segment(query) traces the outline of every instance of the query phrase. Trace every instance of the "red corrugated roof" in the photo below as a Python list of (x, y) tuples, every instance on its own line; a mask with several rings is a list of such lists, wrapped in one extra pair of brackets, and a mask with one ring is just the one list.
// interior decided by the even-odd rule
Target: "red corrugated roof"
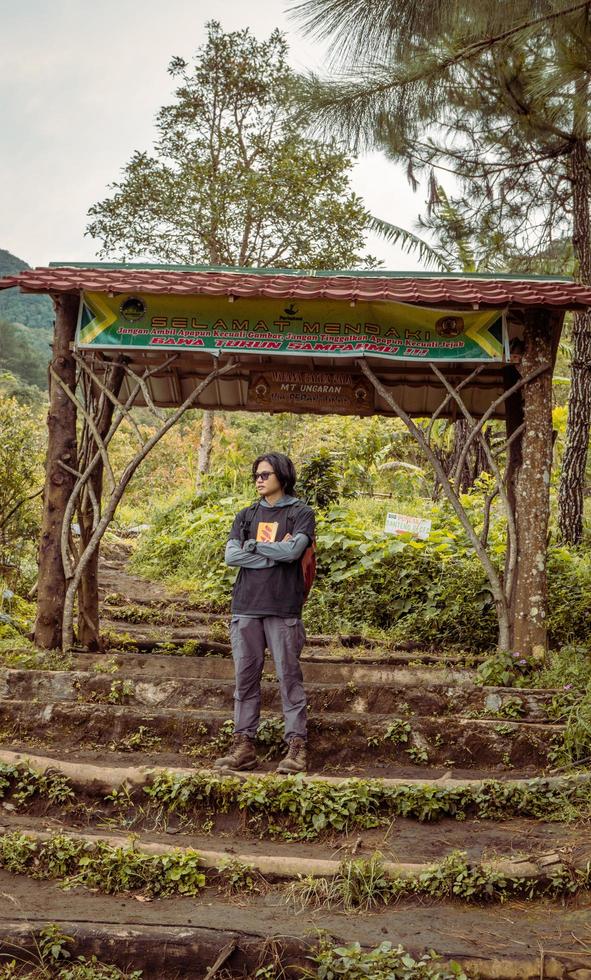
[(473, 306), (500, 308), (510, 305), (525, 307), (551, 307), (557, 309), (581, 309), (591, 306), (591, 288), (574, 283), (541, 279), (537, 280), (431, 277), (404, 277), (328, 275), (260, 274), (235, 272), (195, 271), (125, 268), (85, 268), (61, 267), (31, 269), (0, 280), (0, 289), (18, 287), (26, 292), (45, 293), (67, 293), (83, 291), (160, 293), (164, 294), (251, 297), (260, 296), (281, 299), (317, 299), (373, 301), (380, 300), (437, 306)]

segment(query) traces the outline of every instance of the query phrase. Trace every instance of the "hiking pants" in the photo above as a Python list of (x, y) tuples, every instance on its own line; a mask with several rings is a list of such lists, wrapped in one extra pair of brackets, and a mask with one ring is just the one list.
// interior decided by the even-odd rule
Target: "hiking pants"
[(273, 616), (257, 618), (233, 616), (231, 620), (230, 632), (235, 670), (234, 714), (235, 732), (254, 738), (259, 724), (261, 704), (261, 678), (263, 670), (265, 648), (268, 648), (273, 658), (280, 688), (285, 728), (285, 741), (295, 736), (306, 738), (307, 704), (299, 658), (306, 639), (304, 627), (300, 619)]

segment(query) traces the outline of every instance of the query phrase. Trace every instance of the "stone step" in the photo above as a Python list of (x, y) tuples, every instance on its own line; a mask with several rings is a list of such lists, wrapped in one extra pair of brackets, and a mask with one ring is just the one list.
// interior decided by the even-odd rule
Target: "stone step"
[[(44, 818), (29, 818), (28, 820), (10, 821), (2, 833), (11, 834), (16, 829), (34, 841), (41, 844), (63, 834), (73, 841), (91, 845), (98, 843), (125, 850), (139, 851), (143, 854), (158, 856), (194, 851), (198, 853), (198, 867), (207, 872), (219, 871), (225, 862), (233, 860), (254, 870), (271, 882), (286, 881), (304, 876), (328, 878), (336, 877), (339, 873), (342, 862), (365, 856), (343, 852), (335, 855), (322, 854), (319, 847), (301, 846), (268, 847), (268, 842), (259, 849), (250, 847), (250, 842), (233, 837), (228, 841), (212, 838), (166, 840), (164, 835), (142, 833), (133, 837), (117, 832), (107, 832), (91, 824), (82, 832), (63, 824), (46, 829)], [(542, 849), (512, 854), (482, 855), (473, 862), (478, 868), (514, 880), (540, 881), (567, 868), (574, 872), (579, 871), (586, 876), (591, 855), (591, 846), (577, 843), (573, 839), (563, 848)], [(404, 861), (392, 850), (390, 856), (380, 855), (379, 861), (386, 875), (403, 879), (418, 879), (432, 867), (436, 860), (425, 861), (417, 852)]]
[[(406, 655), (397, 656), (372, 654), (362, 658), (350, 658), (345, 652), (328, 656), (303, 652), (301, 662), (305, 680), (309, 682), (328, 683), (376, 683), (387, 685), (399, 682), (411, 686), (414, 679), (420, 685), (445, 684), (451, 686), (474, 684), (475, 672), (441, 658), (432, 665), (410, 661)], [(224, 656), (181, 656), (170, 653), (124, 651), (102, 654), (76, 652), (71, 659), (75, 669), (113, 670), (115, 666), (124, 674), (141, 672), (153, 676), (234, 679), (234, 668), (232, 660)], [(273, 659), (266, 653), (264, 672), (274, 673)]]
[[(422, 778), (365, 779), (310, 775), (294, 778), (271, 773), (232, 773), (167, 766), (126, 766), (109, 757), (89, 763), (59, 756), (0, 750), (0, 767), (4, 796), (0, 821), (9, 830), (15, 825), (30, 827), (84, 829), (100, 820), (121, 828), (132, 828), (151, 840), (165, 840), (170, 827), (187, 846), (211, 848), (212, 832), (224, 843), (217, 847), (232, 852), (245, 846), (280, 855), (287, 847), (322, 856), (380, 853), (390, 860), (414, 863), (437, 860), (458, 848), (476, 861), (494, 854), (530, 854), (557, 850), (591, 856), (591, 830), (588, 826), (559, 823), (561, 815), (570, 820), (577, 805), (584, 811), (591, 798), (591, 776), (587, 774), (536, 779), (498, 779)], [(325, 828), (317, 826), (311, 815), (316, 811), (328, 814)], [(264, 835), (261, 818), (266, 809), (273, 836)], [(70, 794), (59, 797), (51, 781), (70, 788)], [(314, 828), (295, 844), (296, 829)], [(30, 793), (21, 799), (22, 786), (30, 786)], [(279, 830), (291, 830), (283, 843)], [(348, 808), (343, 822), (343, 802)], [(200, 829), (205, 820), (207, 835)]]
[[(319, 716), (311, 715), (309, 725), (309, 754), (312, 767), (409, 760), (422, 763), (490, 767), (502, 765), (508, 767), (545, 766), (554, 739), (562, 737), (564, 726), (547, 723), (497, 720), (456, 716), (413, 716), (412, 722), (395, 718), (391, 715), (323, 711)], [(79, 746), (90, 743), (112, 743), (137, 733), (141, 725), (151, 735), (160, 739), (159, 747), (168, 750), (190, 752), (196, 757), (212, 759), (223, 750), (224, 743), (211, 743), (227, 730), (228, 712), (169, 707), (164, 709), (122, 704), (85, 703), (68, 701), (44, 702), (4, 698), (0, 703), (0, 735), (3, 741), (35, 737), (49, 745), (60, 743)], [(280, 749), (280, 720), (263, 715), (264, 733), (261, 737), (270, 749)]]
[[(231, 648), (229, 642), (219, 639), (219, 633), (205, 628), (189, 626), (174, 629), (142, 626), (135, 624), (124, 624), (101, 620), (104, 631), (100, 634), (107, 654), (117, 656), (121, 651), (147, 653), (177, 653), (183, 656), (201, 656), (220, 655), (231, 657)], [(347, 637), (309, 636), (301, 660), (351, 663), (364, 662), (417, 665), (472, 667), (483, 661), (485, 656), (477, 654), (447, 653), (413, 647), (392, 649), (369, 641), (363, 645), (345, 642)]]
[[(329, 683), (308, 682), (306, 690), (310, 712), (348, 712), (372, 715), (376, 713), (404, 717), (415, 715), (460, 715), (542, 722), (548, 722), (547, 708), (556, 692), (550, 691), (483, 688), (465, 683), (455, 686), (435, 676), (425, 679), (425, 672), (389, 671), (388, 681), (378, 679), (381, 672), (377, 668), (372, 682), (333, 680)], [(114, 674), (100, 674), (90, 671), (56, 671), (5, 669), (0, 672), (0, 698), (41, 701), (72, 700), (87, 702), (114, 700), (125, 690), (124, 703), (136, 705), (233, 711), (234, 680), (183, 676), (181, 664), (176, 664), (177, 676), (166, 680), (163, 676), (150, 677), (145, 671), (127, 668)], [(266, 670), (261, 687), (263, 709), (281, 713), (281, 697), (274, 671)], [(328, 677), (331, 671), (326, 668), (316, 674)]]
[(375, 948), (385, 941), (403, 945), (416, 959), (429, 948), (440, 951), (444, 962), (456, 961), (471, 980), (537, 980), (540, 976), (562, 980), (588, 980), (588, 912), (584, 905), (559, 909), (549, 901), (527, 902), (527, 909), (513, 907), (504, 914), (496, 907), (476, 906), (459, 909), (456, 903), (438, 904), (435, 912), (431, 902), (420, 906), (402, 901), (392, 908), (353, 915), (327, 910), (311, 910), (297, 914), (270, 895), (249, 895), (247, 901), (231, 903), (215, 894), (202, 903), (191, 897), (139, 902), (132, 896), (109, 896), (80, 889), (64, 892), (57, 882), (31, 880), (0, 871), (0, 892), (9, 893), (13, 900), (0, 908), (0, 951), (9, 956), (15, 945), (36, 954), (35, 942), (43, 925), (55, 923), (72, 938), (71, 957), (95, 955), (104, 962), (115, 962), (122, 970), (144, 969), (144, 978), (201, 980), (216, 963), (238, 976), (251, 975), (267, 964), (280, 976), (281, 965), (292, 980), (313, 969), (309, 956), (318, 943), (318, 929), (325, 929), (337, 946), (346, 946), (358, 940), (365, 949)]
[(401, 819), (392, 825), (375, 828), (353, 828), (347, 834), (333, 831), (317, 840), (295, 841), (261, 835), (245, 826), (242, 814), (236, 810), (213, 819), (210, 813), (191, 813), (182, 819), (174, 812), (162, 813), (158, 822), (154, 810), (143, 819), (135, 814), (102, 805), (98, 814), (88, 797), (86, 813), (68, 813), (69, 808), (49, 807), (41, 816), (0, 808), (0, 833), (81, 833), (104, 834), (108, 820), (109, 833), (134, 834), (140, 847), (147, 843), (197, 849), (202, 854), (217, 854), (213, 867), (225, 858), (237, 857), (266, 874), (289, 876), (294, 874), (335, 873), (327, 864), (320, 872), (321, 862), (337, 863), (354, 858), (369, 859), (378, 852), (388, 865), (425, 866), (442, 860), (453, 852), (464, 852), (471, 863), (492, 861), (515, 864), (515, 874), (526, 873), (529, 864), (561, 854), (580, 868), (591, 858), (591, 834), (568, 825), (515, 817), (502, 822), (467, 819), (461, 822), (446, 817), (435, 824)]

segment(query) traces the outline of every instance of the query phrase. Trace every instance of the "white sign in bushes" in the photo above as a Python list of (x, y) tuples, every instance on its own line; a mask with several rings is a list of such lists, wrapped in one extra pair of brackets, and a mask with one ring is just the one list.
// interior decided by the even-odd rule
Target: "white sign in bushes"
[(432, 523), (430, 520), (394, 513), (388, 513), (386, 518), (385, 531), (387, 533), (399, 535), (409, 533), (423, 540), (428, 539), (430, 532)]

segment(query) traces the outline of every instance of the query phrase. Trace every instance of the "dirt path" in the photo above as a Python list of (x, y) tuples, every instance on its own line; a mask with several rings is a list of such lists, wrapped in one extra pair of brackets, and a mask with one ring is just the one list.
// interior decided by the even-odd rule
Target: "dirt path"
[[(134, 577), (126, 563), (130, 546), (120, 543), (107, 549), (101, 565), (101, 589), (112, 650), (100, 655), (77, 654), (68, 670), (4, 669), (0, 675), (0, 747), (45, 757), (54, 779), (62, 762), (97, 766), (97, 782), (74, 781), (71, 800), (60, 803), (41, 793), (20, 799), (14, 780), (0, 806), (0, 834), (132, 834), (135, 848), (166, 845), (236, 858), (246, 853), (277, 862), (297, 858), (309, 863), (370, 858), (377, 852), (387, 861), (426, 865), (462, 851), (473, 864), (527, 858), (542, 876), (559, 872), (569, 881), (569, 868), (591, 857), (591, 831), (587, 823), (535, 820), (535, 811), (550, 814), (553, 799), (568, 817), (573, 782), (560, 789), (522, 781), (548, 775), (548, 752), (562, 731), (546, 714), (554, 692), (480, 689), (470, 668), (440, 654), (391, 650), (327, 637), (314, 638), (302, 657), (311, 714), (311, 771), (320, 777), (293, 790), (293, 781), (271, 776), (282, 753), (278, 692), (271, 665), (265, 668), (263, 684), (265, 729), (260, 741), (256, 790), (238, 794), (245, 782), (207, 769), (227, 742), (233, 687), (225, 618), (197, 608), (190, 598)], [(476, 905), (461, 898), (432, 899), (422, 894), (370, 912), (343, 913), (338, 907), (300, 908), (286, 902), (287, 881), (270, 877), (261, 894), (247, 890), (230, 897), (213, 875), (199, 896), (149, 900), (145, 890), (109, 895), (80, 888), (64, 892), (57, 881), (40, 880), (0, 869), (0, 942), (26, 943), (46, 923), (58, 923), (75, 937), (74, 951), (144, 970), (144, 978), (203, 977), (221, 953), (232, 948), (224, 965), (232, 976), (254, 975), (257, 967), (281, 960), (289, 976), (298, 977), (319, 928), (340, 942), (376, 946), (387, 939), (417, 955), (430, 948), (462, 961), (469, 977), (549, 977), (591, 980), (591, 894), (558, 894), (556, 898)], [(152, 803), (146, 792), (166, 769), (179, 767), (218, 787), (186, 804)], [(299, 805), (343, 808), (342, 826), (318, 831)], [(133, 767), (137, 784), (107, 795), (105, 789), (118, 767)], [(425, 803), (425, 820), (403, 815), (406, 799)], [(293, 810), (281, 811), (276, 799), (293, 792)], [(464, 780), (479, 781), (466, 805)], [(164, 655), (153, 652), (154, 644), (177, 643)], [(396, 780), (385, 803), (383, 779)], [(446, 800), (444, 813), (432, 808), (432, 800)], [(189, 640), (194, 644), (181, 656), (176, 653)], [(495, 818), (483, 817), (488, 805)]]

